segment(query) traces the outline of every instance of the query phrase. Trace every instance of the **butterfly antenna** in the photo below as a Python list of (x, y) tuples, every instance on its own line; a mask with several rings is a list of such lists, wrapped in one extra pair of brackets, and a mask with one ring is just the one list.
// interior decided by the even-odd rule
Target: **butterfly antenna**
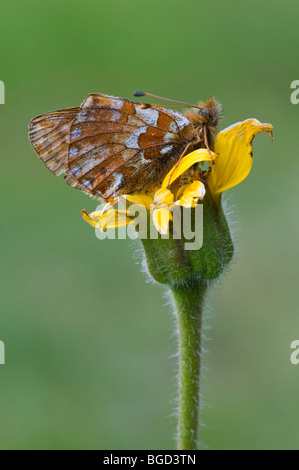
[(185, 106), (186, 107), (191, 107), (201, 109), (199, 106), (194, 105), (190, 103), (185, 102), (171, 99), (166, 98), (146, 92), (138, 91), (134, 92), (134, 94), (135, 97), (148, 96), (152, 97), (166, 101), (172, 102), (174, 103), (178, 103)]

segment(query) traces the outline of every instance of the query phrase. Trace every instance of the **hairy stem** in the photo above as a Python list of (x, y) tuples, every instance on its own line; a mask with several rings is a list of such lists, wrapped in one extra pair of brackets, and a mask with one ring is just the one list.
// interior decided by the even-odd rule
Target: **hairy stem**
[(183, 450), (198, 450), (199, 412), (200, 369), (201, 341), (202, 311), (204, 297), (207, 287), (196, 283), (188, 287), (181, 287), (176, 286), (171, 288), (176, 306), (179, 335), (179, 409), (178, 436), (178, 449)]

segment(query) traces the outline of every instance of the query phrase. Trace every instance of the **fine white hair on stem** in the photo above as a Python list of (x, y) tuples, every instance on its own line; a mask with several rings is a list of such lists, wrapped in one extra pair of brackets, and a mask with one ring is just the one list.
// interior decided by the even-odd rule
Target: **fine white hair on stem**
[[(179, 399), (177, 391), (180, 382), (179, 358), (179, 338), (178, 321), (176, 308), (170, 288), (165, 288), (164, 293), (165, 305), (168, 306), (173, 317), (172, 330), (172, 338), (174, 342), (175, 353), (170, 356), (171, 359), (176, 358), (175, 369), (173, 378), (174, 388), (174, 393), (171, 403), (173, 410), (169, 417), (177, 421), (179, 410)], [(202, 395), (202, 390), (208, 382), (208, 367), (204, 365), (201, 365), (200, 388), (199, 396), (200, 410), (201, 415), (205, 410), (210, 408), (209, 404), (204, 403)], [(202, 342), (211, 341), (204, 332), (210, 330), (210, 326), (207, 323), (212, 317), (211, 309), (205, 305), (203, 317), (202, 336)], [(200, 357), (206, 356), (209, 352), (203, 345), (201, 348)], [(208, 428), (209, 426), (204, 422), (201, 416), (201, 428)], [(173, 440), (176, 442), (178, 438), (178, 430), (177, 428), (173, 436)], [(200, 440), (201, 447), (208, 448), (205, 443)]]

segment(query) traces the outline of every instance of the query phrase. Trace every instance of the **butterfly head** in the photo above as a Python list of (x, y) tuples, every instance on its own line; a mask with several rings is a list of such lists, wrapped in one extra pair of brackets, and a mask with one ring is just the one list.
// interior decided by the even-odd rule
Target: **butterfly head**
[(198, 115), (199, 124), (205, 125), (214, 130), (218, 125), (222, 116), (222, 107), (220, 103), (213, 98), (215, 97), (211, 97), (206, 103), (199, 102), (199, 109), (196, 110)]
[(219, 123), (222, 116), (222, 108), (220, 103), (216, 101), (214, 97), (212, 97), (206, 102), (201, 102), (195, 107), (190, 111), (185, 114), (193, 124), (193, 141), (195, 145), (195, 148), (207, 148), (209, 152), (213, 150), (214, 144), (214, 138), (217, 131), (217, 127)]

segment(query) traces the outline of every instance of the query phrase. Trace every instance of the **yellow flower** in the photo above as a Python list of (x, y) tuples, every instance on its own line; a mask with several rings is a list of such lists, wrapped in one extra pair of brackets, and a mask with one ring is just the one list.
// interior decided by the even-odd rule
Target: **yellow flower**
[[(155, 226), (160, 234), (167, 234), (172, 214), (171, 210), (174, 205), (191, 208), (204, 198), (207, 185), (213, 197), (217, 198), (224, 191), (238, 184), (248, 176), (252, 165), (252, 141), (256, 133), (269, 132), (272, 138), (272, 126), (268, 124), (263, 124), (254, 118), (230, 126), (217, 134), (213, 152), (203, 148), (194, 151), (182, 158), (170, 171), (163, 180), (162, 185), (146, 193), (142, 192), (123, 196), (129, 203), (143, 206), (151, 210)], [(132, 222), (128, 210), (116, 210), (112, 207), (120, 200), (120, 198), (108, 204), (100, 211), (93, 212), (89, 215), (86, 211), (82, 211), (83, 218), (94, 227), (98, 227), (102, 230), (126, 226)], [(199, 168), (205, 161), (208, 165), (208, 169)]]
[[(192, 166), (196, 163), (206, 161), (211, 162), (211, 158), (206, 149), (199, 149), (195, 155), (195, 151), (181, 160), (165, 177), (160, 188), (156, 188), (146, 194), (142, 192), (123, 196), (130, 204), (142, 205), (147, 209), (152, 210), (153, 220), (156, 228), (160, 234), (164, 235), (168, 233), (169, 222), (172, 218), (171, 210), (174, 205), (178, 205), (186, 207), (194, 207), (199, 199), (203, 199), (205, 192), (205, 185), (200, 181), (196, 180), (174, 189), (173, 184), (177, 180)], [(93, 226), (102, 230), (126, 226), (132, 221), (127, 210), (117, 210), (111, 209), (113, 203), (119, 200), (106, 204), (102, 210), (93, 212), (89, 215), (86, 211), (82, 211), (83, 218)]]
[(263, 124), (255, 119), (249, 119), (243, 122), (237, 123), (221, 131), (217, 136), (215, 142), (215, 152), (219, 157), (212, 170), (208, 180), (209, 187), (212, 194), (218, 194), (242, 182), (248, 175), (252, 166), (252, 141), (256, 134), (263, 132), (269, 132), (273, 140), (272, 125), (268, 124)]

